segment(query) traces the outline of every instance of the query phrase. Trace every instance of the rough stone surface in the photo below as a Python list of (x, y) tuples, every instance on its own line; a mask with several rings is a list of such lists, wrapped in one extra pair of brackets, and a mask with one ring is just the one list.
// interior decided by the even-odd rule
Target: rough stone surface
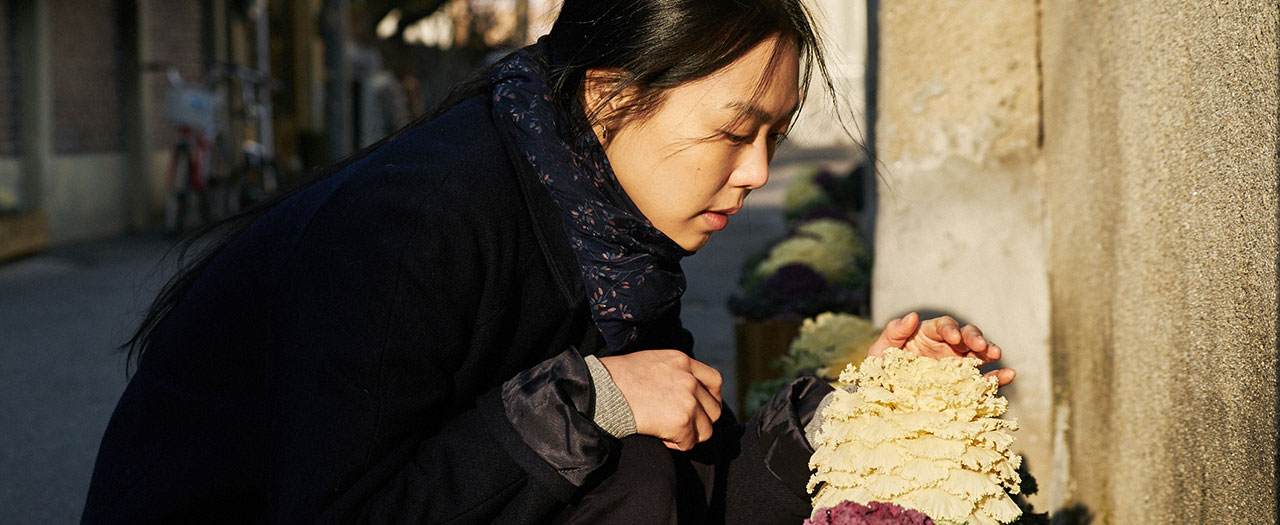
[[(1019, 370), (1019, 380), (1001, 392), (1011, 401), (1010, 417), (1020, 420), (1016, 446), (1033, 474), (1042, 479), (1050, 471), (1051, 413), (1049, 354), (1049, 292), (1041, 176), (1038, 165), (1039, 97), (1036, 46), (1036, 4), (1024, 1), (982, 0), (973, 2), (914, 1), (882, 2), (879, 17), (881, 26), (879, 87), (878, 154), (881, 165), (872, 315), (878, 324), (912, 310), (931, 315), (944, 313), (978, 326), (1006, 352), (1001, 364)], [(1043, 495), (1032, 501), (1041, 508)]]
[(957, 314), (982, 327), (1009, 352), (1005, 363), (1021, 370), (1020, 378), (1008, 395), (1024, 425), (1019, 442), (1045, 494), (1039, 500), (1063, 523), (1276, 523), (1278, 186), (1280, 169), (1278, 11), (1275, 1), (1223, 3), (1177, 1), (1076, 2), (1068, 0), (947, 2), (902, 0), (880, 4), (879, 158), (883, 162), (873, 311), (878, 322), (913, 308)]
[(1067, 0), (1043, 0), (1044, 153), (1052, 278), (1052, 336), (1057, 435), (1055, 504), (1078, 506), (1098, 523), (1276, 523), (1277, 137), (1277, 6), (1274, 1), (1202, 2), (1147, 0), (1084, 3)]

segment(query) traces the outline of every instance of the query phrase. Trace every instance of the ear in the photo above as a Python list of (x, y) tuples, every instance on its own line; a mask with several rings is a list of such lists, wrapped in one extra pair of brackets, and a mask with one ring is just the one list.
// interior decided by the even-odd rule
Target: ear
[(634, 90), (629, 88), (620, 93), (615, 93), (619, 84), (624, 78), (623, 70), (616, 68), (602, 68), (600, 69), (589, 69), (584, 76), (583, 95), (583, 106), (588, 116), (592, 118), (592, 124), (599, 135), (604, 128), (613, 128), (619, 125), (629, 98)]

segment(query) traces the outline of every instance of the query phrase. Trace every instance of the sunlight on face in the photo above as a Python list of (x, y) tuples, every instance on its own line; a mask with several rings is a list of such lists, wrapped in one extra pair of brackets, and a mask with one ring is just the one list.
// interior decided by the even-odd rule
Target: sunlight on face
[[(616, 129), (611, 128), (605, 151), (621, 185), (648, 221), (686, 250), (696, 251), (706, 244), (714, 232), (724, 229), (730, 216), (740, 209), (747, 194), (768, 182), (768, 166), (779, 140), (785, 134), (798, 104), (799, 57), (794, 44), (775, 38), (767, 39), (733, 63), (708, 77), (668, 90), (663, 104), (646, 119), (625, 121)], [(769, 62), (777, 45), (786, 46), (770, 71)]]

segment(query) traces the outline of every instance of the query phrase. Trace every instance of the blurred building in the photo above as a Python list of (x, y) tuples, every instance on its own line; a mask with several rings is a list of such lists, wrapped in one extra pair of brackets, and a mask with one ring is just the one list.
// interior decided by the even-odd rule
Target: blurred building
[(203, 35), (210, 30), (206, 22), (209, 2), (118, 1), (114, 0), (4, 0), (0, 2), (0, 215), (0, 253), (37, 247), (47, 241), (58, 242), (95, 237), (125, 230), (148, 197), (145, 189), (153, 150), (162, 149), (167, 140), (158, 116), (144, 107), (157, 95), (153, 75), (142, 72), (145, 59), (177, 64), (184, 74), (197, 75), (208, 51)]
[(803, 111), (794, 130), (789, 134), (788, 144), (806, 149), (831, 148), (846, 150), (850, 156), (854, 155), (853, 146), (867, 142), (868, 117), (866, 104), (868, 41), (867, 6), (865, 1), (835, 0), (811, 0), (809, 4), (826, 45), (824, 52), (828, 69), (836, 91), (834, 100), (819, 76), (814, 73)]
[(175, 130), (165, 120), (161, 105), (168, 85), (164, 68), (173, 67), (187, 80), (197, 82), (210, 63), (234, 61), (248, 54), (243, 16), (234, 15), (242, 2), (170, 2), (158, 0), (0, 0), (0, 255), (44, 245), (99, 237), (150, 226), (158, 210), (168, 152), (177, 138)]
[[(272, 79), (273, 149), (284, 182), (299, 180), (317, 166), (369, 144), (428, 108), (488, 53), (528, 41), (545, 27), (551, 3), (537, 0), (423, 0), (400, 2), (329, 0), (259, 0), (171, 2), (160, 0), (0, 0), (0, 259), (55, 244), (157, 228), (162, 203), (166, 172), (177, 131), (165, 118), (166, 69), (174, 66), (185, 80), (196, 83), (214, 64), (232, 64), (252, 68), (269, 63)], [(226, 173), (236, 162), (240, 142), (255, 131), (244, 122), (237, 85), (226, 81), (217, 87), (223, 99), (221, 146), (216, 153), (214, 171)], [(259, 12), (267, 18), (266, 57), (258, 57), (257, 34)], [(432, 27), (448, 27), (444, 34), (430, 35)]]

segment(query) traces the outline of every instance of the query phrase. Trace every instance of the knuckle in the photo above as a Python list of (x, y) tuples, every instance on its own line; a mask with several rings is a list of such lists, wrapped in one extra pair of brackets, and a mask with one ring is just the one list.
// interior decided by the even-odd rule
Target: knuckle
[(721, 374), (717, 371), (713, 369), (711, 374), (709, 376), (709, 381), (708, 385), (718, 389), (723, 385), (723, 378)]
[(688, 417), (690, 421), (695, 417), (699, 404), (698, 400), (693, 397), (686, 397), (682, 398), (678, 407), (677, 407), (680, 412)]

